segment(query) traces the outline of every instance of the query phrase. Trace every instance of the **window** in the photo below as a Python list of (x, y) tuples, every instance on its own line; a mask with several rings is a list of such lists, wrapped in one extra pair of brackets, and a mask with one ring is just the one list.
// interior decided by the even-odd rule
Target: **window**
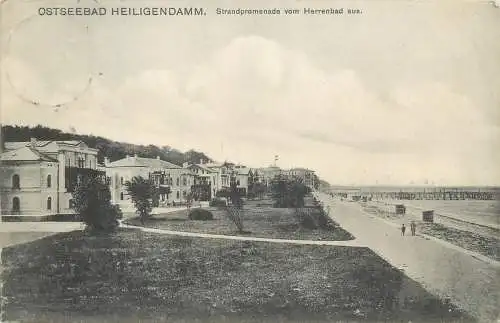
[(176, 185), (179, 186), (179, 178), (177, 177), (176, 181)]
[(50, 188), (51, 186), (51, 175), (48, 175), (47, 178), (47, 187)]
[(124, 180), (122, 176), (120, 179), (121, 185), (125, 184), (124, 183)]
[(183, 197), (185, 198), (187, 194), (186, 191), (183, 191)]
[(20, 199), (18, 197), (14, 197), (12, 201), (13, 206), (12, 208), (13, 212), (19, 212), (20, 210)]
[(180, 194), (178, 190), (176, 193), (177, 199), (181, 198), (180, 197)]
[(69, 199), (69, 208), (73, 208), (74, 206), (74, 200), (73, 199)]
[(185, 176), (183, 179), (183, 185), (186, 186), (187, 184), (187, 179)]
[(51, 197), (48, 197), (47, 202), (47, 210), (51, 210), (51, 204), (52, 200)]
[(123, 200), (124, 199), (124, 195), (122, 191), (120, 194), (120, 200)]
[(18, 174), (14, 174), (12, 177), (12, 188), (15, 189), (19, 189), (20, 187), (20, 178)]
[(78, 167), (80, 168), (84, 168), (85, 166), (85, 159), (83, 158), (78, 158)]

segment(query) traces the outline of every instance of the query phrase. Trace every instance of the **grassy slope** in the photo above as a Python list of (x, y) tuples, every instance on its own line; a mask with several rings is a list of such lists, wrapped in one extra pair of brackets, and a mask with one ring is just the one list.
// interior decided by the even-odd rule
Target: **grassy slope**
[[(326, 228), (310, 229), (302, 227), (295, 216), (293, 209), (286, 209), (274, 208), (267, 206), (257, 206), (261, 201), (248, 201), (244, 207), (243, 216), (244, 231), (250, 231), (252, 236), (268, 238), (315, 240), (350, 240), (354, 237), (332, 221), (330, 226)], [(196, 232), (213, 234), (234, 235), (238, 234), (236, 226), (229, 220), (224, 209), (210, 208), (214, 216), (214, 220), (210, 221), (189, 221), (187, 215), (187, 210), (179, 211), (163, 215), (156, 216), (145, 223), (146, 227), (160, 228), (170, 230)], [(126, 222), (133, 225), (142, 225), (138, 219), (131, 219)]]
[(129, 230), (106, 236), (91, 237), (81, 232), (65, 233), (3, 250), (2, 259), (4, 266), (4, 294), (9, 298), (6, 308), (8, 320), (20, 319), (33, 322), (68, 321), (83, 319), (87, 322), (107, 319), (115, 322), (136, 321), (140, 318), (161, 321), (176, 322), (200, 320), (216, 322), (285, 321), (289, 322), (342, 320), (436, 322), (441, 320), (470, 319), (464, 314), (432, 297), (421, 287), (366, 248), (305, 246), (184, 238), (150, 234)]

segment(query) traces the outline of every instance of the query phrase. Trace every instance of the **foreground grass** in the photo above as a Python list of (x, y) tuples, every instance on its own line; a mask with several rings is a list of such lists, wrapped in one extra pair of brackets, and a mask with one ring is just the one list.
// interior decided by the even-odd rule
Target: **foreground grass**
[[(436, 223), (429, 223), (421, 221), (416, 221), (418, 232), (437, 238), (444, 240), (467, 250), (479, 253), (494, 260), (500, 261), (500, 239), (489, 236), (482, 235), (477, 233), (464, 230), (461, 230)], [(385, 212), (375, 206), (365, 206), (364, 209), (371, 214), (381, 217), (394, 220), (400, 220), (402, 217), (392, 213)]]
[[(288, 239), (311, 240), (326, 240), (339, 241), (352, 240), (354, 237), (331, 220), (328, 226), (314, 229), (307, 228), (301, 225), (295, 215), (295, 209), (279, 208), (275, 208), (263, 205), (264, 201), (249, 201), (245, 204), (242, 216), (244, 230), (252, 236), (266, 238)], [(188, 220), (188, 210), (183, 210), (161, 215), (156, 215), (145, 222), (144, 226), (154, 228), (179, 231), (228, 235), (239, 235), (238, 231), (236, 227), (228, 217), (224, 208), (211, 208), (207, 209), (214, 215), (214, 220), (206, 221), (196, 221)], [(126, 221), (127, 224), (142, 226), (139, 219), (135, 218)], [(319, 212), (319, 209), (315, 209), (314, 212)]]
[(112, 235), (90, 236), (78, 231), (49, 237), (30, 243), (4, 249), (2, 254), (4, 294), (7, 298), (6, 312), (7, 320), (21, 320), (25, 322), (71, 322), (79, 320), (87, 322), (135, 322), (139, 321), (170, 322), (275, 322), (388, 321), (436, 322), (447, 321), (471, 321), (470, 317), (430, 295), (419, 285), (381, 259), (367, 248), (311, 246), (301, 246), (225, 240), (184, 238), (121, 230)]

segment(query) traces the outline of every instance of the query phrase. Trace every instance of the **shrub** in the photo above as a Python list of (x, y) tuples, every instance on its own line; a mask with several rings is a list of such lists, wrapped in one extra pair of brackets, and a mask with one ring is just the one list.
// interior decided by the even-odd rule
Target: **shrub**
[(314, 229), (318, 227), (318, 224), (316, 220), (314, 215), (312, 213), (312, 209), (307, 207), (303, 208), (296, 208), (295, 210), (295, 214), (300, 225), (306, 228), (310, 229)]
[(211, 200), (209, 204), (212, 207), (225, 207), (227, 205), (225, 200), (224, 200), (221, 198), (215, 198)]
[(194, 209), (191, 209), (188, 215), (188, 218), (191, 220), (199, 220), (204, 221), (209, 220), (213, 220), (213, 214), (209, 211), (204, 209), (198, 208)]
[(289, 177), (281, 175), (276, 175), (271, 184), (272, 198), (275, 200), (274, 207), (281, 208), (287, 208), (291, 207), (298, 208), (304, 207), (304, 199), (306, 195), (310, 193), (310, 189), (308, 186), (304, 185), (302, 179), (298, 177)]
[(122, 218), (122, 213), (118, 205), (111, 205), (109, 188), (102, 180), (97, 177), (89, 177), (83, 181), (78, 185), (73, 193), (74, 209), (79, 215), (81, 220), (86, 224), (89, 229), (99, 231), (113, 231), (118, 225), (118, 219)]
[(322, 228), (326, 228), (331, 226), (331, 220), (327, 212), (323, 207), (319, 207), (317, 211), (318, 211), (318, 221), (317, 219), (318, 225)]
[(244, 232), (243, 223), (241, 213), (244, 210), (240, 207), (236, 206), (230, 206), (225, 209), (230, 220), (234, 223), (237, 228), (239, 232)]

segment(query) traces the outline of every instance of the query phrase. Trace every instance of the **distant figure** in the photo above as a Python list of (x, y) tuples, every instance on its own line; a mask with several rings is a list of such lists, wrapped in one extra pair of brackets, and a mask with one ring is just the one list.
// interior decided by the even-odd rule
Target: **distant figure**
[(402, 234), (403, 237), (405, 235), (405, 231), (406, 229), (405, 224), (402, 224), (401, 230)]
[(412, 236), (415, 236), (416, 230), (416, 225), (414, 221), (412, 221), (411, 224), (411, 230)]

